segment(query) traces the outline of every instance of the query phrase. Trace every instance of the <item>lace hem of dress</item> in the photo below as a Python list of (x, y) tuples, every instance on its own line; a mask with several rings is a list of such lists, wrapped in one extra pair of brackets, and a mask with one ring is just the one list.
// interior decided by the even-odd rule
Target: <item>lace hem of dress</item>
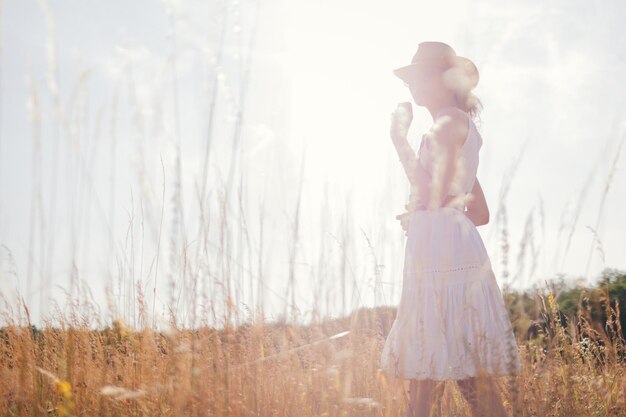
[(517, 366), (511, 370), (483, 371), (484, 372), (477, 371), (473, 372), (461, 371), (450, 373), (446, 373), (445, 375), (424, 373), (422, 374), (417, 373), (417, 374), (411, 376), (403, 375), (400, 373), (390, 373), (387, 371), (381, 369), (381, 371), (396, 378), (405, 379), (415, 379), (420, 380), (427, 379), (440, 381), (455, 380), (463, 380), (469, 378), (480, 376), (501, 377), (507, 376), (510, 377), (516, 377), (521, 371), (521, 366)]
[(453, 272), (463, 270), (465, 270), (481, 268), (481, 265), (475, 264), (471, 264), (467, 265), (462, 265), (450, 267), (430, 267), (424, 268), (425, 273), (426, 272)]

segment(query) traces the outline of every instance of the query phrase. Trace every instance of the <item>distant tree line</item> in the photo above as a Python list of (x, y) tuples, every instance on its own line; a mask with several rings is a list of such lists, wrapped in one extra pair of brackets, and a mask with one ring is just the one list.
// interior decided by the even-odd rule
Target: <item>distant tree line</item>
[[(561, 277), (548, 283), (548, 288), (539, 289), (535, 288), (524, 292), (505, 292), (504, 297), (516, 333), (524, 340), (534, 339), (541, 335), (552, 336), (556, 334), (556, 325), (560, 325), (567, 333), (579, 340), (585, 336), (602, 342), (602, 333), (613, 340), (626, 338), (626, 271), (608, 268), (601, 272), (601, 276), (594, 285), (587, 287)], [(550, 292), (553, 297), (555, 310), (553, 314), (549, 299)], [(589, 328), (598, 330), (589, 335)], [(581, 320), (587, 323), (587, 327), (582, 326)]]

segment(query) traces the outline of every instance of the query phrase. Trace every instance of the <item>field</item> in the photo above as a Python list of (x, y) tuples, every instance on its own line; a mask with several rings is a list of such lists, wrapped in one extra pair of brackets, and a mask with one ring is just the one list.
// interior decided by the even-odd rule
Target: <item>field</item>
[[(410, 190), (389, 136), (388, 111), (414, 94), (390, 70), (409, 61), (418, 40), (440, 37), (427, 27), (459, 28), (450, 35), (459, 54), (468, 54), (480, 65), (485, 127), (479, 174), (491, 215), (484, 239), (498, 278), (522, 358), (520, 374), (493, 378), (481, 374), (478, 403), (489, 416), (492, 400), (500, 398), (511, 417), (626, 417), (626, 272), (606, 267), (623, 262), (624, 199), (621, 157), (626, 140), (622, 93), (615, 84), (626, 65), (611, 45), (623, 45), (622, 6), (574, 8), (567, 2), (547, 7), (493, 2), (467, 8), (468, 2), (398, 4), (351, 2), (155, 2), (76, 3), (71, 7), (42, 0), (38, 2), (0, 2), (1, 97), (0, 124), (0, 416), (157, 416), (406, 417), (409, 383), (381, 372), (380, 353), (397, 312), (393, 301), (400, 292), (405, 236), (395, 219)], [(471, 417), (471, 410), (457, 383), (438, 382), (431, 416)], [(411, 126), (410, 144), (432, 125), (423, 107)], [(538, 288), (536, 283), (565, 271), (579, 275)], [(599, 281), (590, 284), (597, 266), (604, 268)]]
[[(3, 416), (51, 415), (64, 416), (404, 416), (407, 405), (406, 382), (389, 377), (378, 370), (380, 349), (394, 316), (393, 308), (360, 309), (348, 317), (300, 327), (283, 324), (255, 323), (221, 329), (201, 328), (193, 330), (172, 327), (164, 332), (153, 332), (148, 327), (135, 331), (119, 320), (99, 331), (81, 325), (81, 316), (68, 318), (63, 326), (39, 329), (15, 323), (2, 329), (0, 408)], [(517, 335), (524, 367), (519, 375), (494, 379), (505, 405), (516, 416), (626, 416), (626, 386), (624, 348), (618, 309), (605, 302), (606, 291), (598, 290), (590, 293), (583, 291), (577, 319), (563, 321), (557, 313), (558, 303), (554, 296), (506, 294), (516, 330), (534, 325), (538, 332)], [(433, 416), (469, 416), (469, 410), (454, 383), (445, 381), (437, 386), (437, 401)], [(604, 326), (591, 320), (594, 305), (602, 305), (610, 319)], [(548, 318), (540, 327), (528, 314)], [(534, 312), (523, 306), (537, 300)]]

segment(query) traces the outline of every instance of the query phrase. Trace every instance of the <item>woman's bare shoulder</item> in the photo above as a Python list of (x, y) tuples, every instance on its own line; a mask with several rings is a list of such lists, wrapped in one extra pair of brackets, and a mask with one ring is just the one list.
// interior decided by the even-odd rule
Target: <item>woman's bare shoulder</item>
[(464, 142), (469, 132), (468, 115), (460, 109), (455, 107), (444, 107), (437, 113), (433, 127), (433, 132), (434, 136), (438, 142), (447, 143), (454, 145), (461, 146)]

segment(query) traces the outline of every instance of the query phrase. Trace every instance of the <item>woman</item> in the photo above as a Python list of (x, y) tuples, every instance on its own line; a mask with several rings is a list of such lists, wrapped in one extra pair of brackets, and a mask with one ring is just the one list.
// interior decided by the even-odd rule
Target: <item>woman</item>
[(471, 91), (478, 83), (478, 70), (470, 60), (457, 55), (449, 45), (441, 42), (421, 42), (410, 65), (395, 69), (393, 73), (406, 83), (416, 104), (427, 108), (433, 118), (433, 127), (423, 135), (417, 158), (409, 145), (406, 136), (412, 117), (410, 103), (401, 103), (392, 115), (391, 136), (411, 184), (411, 194), (406, 213), (398, 216), (407, 234), (403, 275), (402, 295), (395, 319), (381, 353), (381, 369), (388, 374), (410, 380), (410, 394), (408, 416), (427, 417), (433, 404), (433, 390), (437, 381), (454, 380), (469, 404), (473, 415), (507, 415), (491, 377), (515, 374), (522, 366), (510, 320), (487, 253), (476, 227), (489, 222), (489, 211), (479, 182), (476, 175), (482, 138), (473, 120), (477, 116), (480, 103)]

